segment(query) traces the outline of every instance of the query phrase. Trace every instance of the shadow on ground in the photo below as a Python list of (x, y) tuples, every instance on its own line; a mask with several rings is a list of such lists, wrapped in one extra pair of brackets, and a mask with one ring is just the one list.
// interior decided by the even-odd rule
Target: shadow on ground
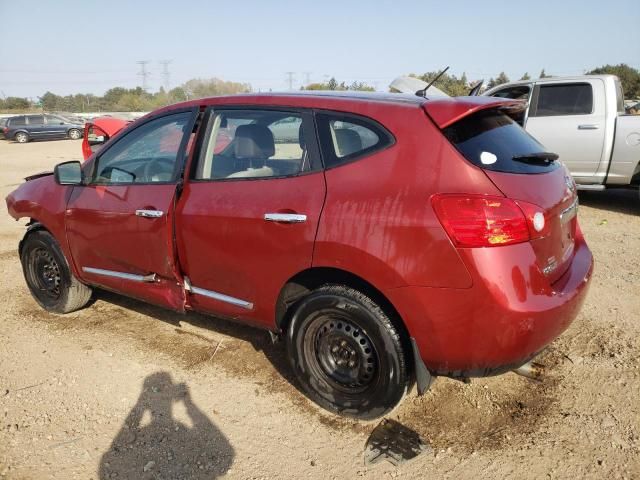
[(579, 191), (579, 200), (581, 205), (627, 214), (640, 215), (640, 196), (637, 189), (610, 189), (602, 191)]
[[(139, 397), (109, 449), (100, 459), (99, 480), (136, 478), (145, 479), (214, 479), (226, 473), (233, 463), (234, 450), (224, 435), (202, 411), (194, 404), (186, 384), (175, 384), (167, 372), (158, 372), (146, 377)], [(176, 410), (181, 410), (184, 414), (176, 416)]]

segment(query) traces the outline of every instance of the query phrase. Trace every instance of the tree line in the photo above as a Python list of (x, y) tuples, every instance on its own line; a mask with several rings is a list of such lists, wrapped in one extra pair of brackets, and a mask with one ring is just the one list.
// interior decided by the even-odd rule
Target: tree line
[[(140, 87), (130, 89), (119, 87), (108, 89), (103, 96), (91, 94), (58, 95), (48, 91), (35, 101), (26, 98), (16, 97), (0, 98), (0, 111), (5, 112), (47, 111), (72, 112), (129, 111), (150, 111), (163, 106), (182, 101), (212, 96), (251, 92), (252, 88), (250, 84), (223, 80), (216, 78), (193, 79), (166, 92), (163, 88), (154, 93), (147, 92)], [(620, 78), (626, 98), (640, 98), (640, 71), (625, 64), (607, 65), (590, 70), (587, 74), (615, 74)], [(452, 96), (467, 95), (471, 89), (479, 81), (470, 81), (464, 73), (459, 77), (445, 73), (434, 85)], [(304, 90), (327, 90), (344, 91), (348, 90), (375, 91), (373, 87), (364, 82), (356, 81), (349, 83), (331, 78), (325, 82), (312, 83), (300, 88)], [(489, 78), (485, 83), (486, 89), (511, 81), (505, 73), (501, 72), (496, 78)], [(439, 72), (435, 71), (411, 75), (430, 83)], [(537, 78), (552, 77), (543, 69)], [(532, 77), (526, 72), (519, 80), (527, 80)]]

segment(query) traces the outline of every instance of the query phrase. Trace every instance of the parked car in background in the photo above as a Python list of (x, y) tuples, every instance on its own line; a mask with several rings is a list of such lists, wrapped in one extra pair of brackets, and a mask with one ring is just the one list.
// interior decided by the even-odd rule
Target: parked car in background
[(10, 117), (0, 117), (0, 138), (5, 138), (4, 135), (4, 127), (6, 126), (7, 122)]
[(258, 326), (286, 339), (288, 357), (301, 386), (310, 398), (330, 411), (366, 420), (386, 414), (399, 402), (414, 380), (423, 394), (436, 374), (458, 378), (499, 374), (526, 364), (571, 324), (585, 299), (594, 263), (577, 221), (577, 195), (566, 168), (510, 118), (523, 108), (521, 102), (489, 97), (463, 97), (431, 100), (413, 95), (342, 92), (317, 92), (305, 94), (258, 94), (200, 99), (160, 109), (125, 127), (85, 161), (60, 163), (52, 174), (34, 175), (6, 197), (10, 216), (31, 219), (19, 250), (26, 282), (37, 303), (51, 312), (67, 313), (87, 305), (93, 288), (105, 288), (180, 312), (199, 311)]
[(7, 122), (3, 129), (4, 138), (14, 140), (19, 143), (25, 143), (31, 140), (63, 138), (80, 139), (83, 133), (84, 125), (71, 122), (61, 117), (48, 114), (33, 114), (29, 115), (19, 115), (8, 118)]
[(503, 98), (524, 100), (527, 107), (519, 121), (525, 129), (550, 150), (558, 154), (569, 169), (580, 189), (602, 190), (608, 187), (637, 187), (640, 183), (640, 117), (625, 114), (622, 86), (618, 78), (612, 75), (587, 75), (574, 77), (553, 77), (502, 84), (487, 91), (482, 95)]

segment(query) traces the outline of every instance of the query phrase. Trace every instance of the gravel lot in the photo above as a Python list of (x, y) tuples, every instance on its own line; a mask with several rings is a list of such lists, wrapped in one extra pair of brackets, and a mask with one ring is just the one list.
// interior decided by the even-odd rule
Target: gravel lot
[[(581, 195), (580, 223), (598, 262), (586, 306), (568, 331), (539, 358), (548, 368), (548, 376), (540, 384), (512, 374), (464, 383), (440, 378), (423, 398), (412, 392), (390, 416), (419, 432), (434, 450), (398, 468), (387, 463), (365, 468), (362, 449), (376, 422), (358, 423), (326, 414), (307, 401), (292, 383), (282, 345), (272, 345), (266, 332), (195, 314), (183, 316), (101, 291), (92, 305), (71, 315), (57, 316), (42, 311), (31, 298), (24, 283), (16, 249), (24, 228), (5, 214), (0, 216), (1, 321), (0, 327), (0, 479), (63, 479), (266, 478), (453, 478), (457, 479), (530, 478), (640, 478), (640, 203), (637, 192), (617, 191)], [(0, 141), (0, 184), (3, 197), (20, 183), (25, 175), (52, 168), (55, 163), (81, 157), (79, 140), (22, 144)]]

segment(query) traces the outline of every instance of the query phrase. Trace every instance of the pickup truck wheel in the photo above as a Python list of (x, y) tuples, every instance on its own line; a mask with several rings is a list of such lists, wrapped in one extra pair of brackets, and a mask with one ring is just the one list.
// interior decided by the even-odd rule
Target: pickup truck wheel
[(21, 143), (26, 143), (29, 141), (29, 137), (27, 133), (23, 132), (19, 132), (15, 134), (14, 138), (16, 142)]
[(338, 285), (328, 285), (315, 290), (296, 304), (287, 333), (287, 349), (292, 366), (303, 389), (312, 400), (327, 410), (347, 416), (364, 420), (376, 418), (386, 414), (398, 404), (408, 388), (409, 378), (400, 334), (384, 311), (366, 295), (349, 287)]
[(51, 234), (43, 230), (38, 230), (27, 234), (21, 249), (21, 261), (26, 282), (34, 298), (45, 310), (56, 313), (68, 313), (80, 309), (89, 302), (92, 292), (91, 288), (81, 283), (71, 272), (65, 257), (58, 244)]
[(81, 134), (80, 130), (76, 129), (70, 129), (68, 133), (68, 137), (71, 139), (76, 140), (80, 138), (81, 138)]

